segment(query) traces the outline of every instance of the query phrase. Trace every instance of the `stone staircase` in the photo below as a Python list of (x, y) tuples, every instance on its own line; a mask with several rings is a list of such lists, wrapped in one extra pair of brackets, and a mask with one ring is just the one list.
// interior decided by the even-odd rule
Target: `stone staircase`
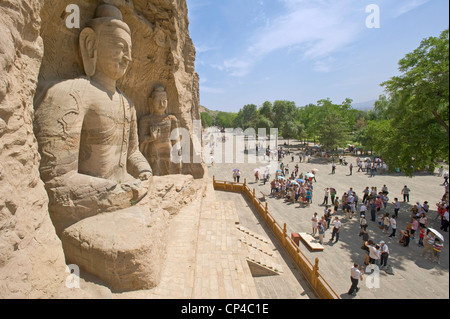
[(246, 247), (248, 252), (246, 258), (251, 271), (254, 277), (279, 275), (283, 271), (281, 264), (278, 260), (278, 256), (275, 251), (276, 250), (269, 240), (259, 235), (254, 233), (242, 225), (238, 225), (237, 228), (239, 235), (239, 241)]

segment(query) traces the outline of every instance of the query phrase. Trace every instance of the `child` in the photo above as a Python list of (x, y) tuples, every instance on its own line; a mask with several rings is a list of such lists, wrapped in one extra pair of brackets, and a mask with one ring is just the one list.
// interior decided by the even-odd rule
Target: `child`
[(426, 228), (422, 227), (421, 228), (419, 236), (419, 240), (418, 244), (420, 247), (424, 247), (423, 242), (426, 232)]
[(441, 242), (438, 238), (435, 238), (435, 241), (433, 249), (434, 253), (434, 258), (437, 263), (440, 264), (440, 254), (443, 248), (443, 244)]

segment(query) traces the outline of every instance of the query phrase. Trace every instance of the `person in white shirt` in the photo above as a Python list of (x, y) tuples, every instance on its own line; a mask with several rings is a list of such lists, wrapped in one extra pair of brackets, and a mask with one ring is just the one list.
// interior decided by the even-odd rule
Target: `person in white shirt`
[(360, 215), (362, 218), (362, 215), (366, 215), (367, 210), (367, 206), (363, 203), (362, 204), (360, 207)]
[(381, 241), (380, 244), (380, 251), (379, 249), (380, 257), (380, 267), (386, 267), (389, 255), (389, 249), (387, 245), (384, 241)]
[(368, 242), (369, 254), (369, 259), (370, 257), (369, 263), (372, 264), (376, 264), (378, 267), (380, 260), (380, 255), (379, 246), (372, 243), (374, 242), (370, 241)]
[(359, 290), (358, 286), (359, 280), (363, 280), (363, 271), (361, 270), (360, 269), (359, 265), (355, 263), (351, 269), (351, 277), (350, 275), (352, 285), (351, 286), (348, 292), (349, 295), (353, 295), (354, 292), (358, 292)]
[(336, 237), (335, 243), (339, 241), (339, 237), (342, 224), (341, 223), (338, 217), (335, 217), (333, 221), (334, 227), (333, 226), (332, 236), (330, 240), (331, 243), (334, 239)]
[(396, 217), (398, 217), (398, 213), (400, 209), (400, 203), (398, 199), (399, 198), (394, 198), (394, 202), (391, 204), (394, 204), (394, 212)]
[(396, 233), (397, 226), (397, 222), (396, 220), (397, 216), (393, 215), (390, 219), (391, 229), (392, 227), (392, 232), (390, 236), (389, 236), (390, 238), (395, 237)]

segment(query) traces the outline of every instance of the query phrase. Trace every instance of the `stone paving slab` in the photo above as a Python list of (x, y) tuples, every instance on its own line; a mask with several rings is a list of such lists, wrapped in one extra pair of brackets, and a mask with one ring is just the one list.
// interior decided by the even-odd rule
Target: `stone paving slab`
[[(430, 203), (429, 226), (439, 229), (440, 223), (436, 218), (435, 203), (439, 202), (444, 192), (442, 178), (432, 175), (418, 175), (412, 178), (406, 177), (399, 174), (370, 176), (354, 169), (350, 177), (348, 167), (337, 165), (336, 174), (331, 174), (331, 165), (315, 159), (310, 163), (298, 163), (298, 155), (293, 163), (288, 156), (284, 161), (292, 170), (297, 162), (303, 175), (315, 168), (319, 169), (314, 186), (313, 201), (309, 208), (299, 208), (297, 204), (290, 204), (281, 199), (268, 198), (269, 210), (279, 224), (286, 223), (288, 233), (311, 232), (311, 217), (315, 211), (321, 217), (325, 208), (321, 205), (325, 187), (333, 187), (337, 189), (339, 198), (352, 187), (362, 200), (362, 190), (367, 186), (375, 186), (380, 190), (384, 184), (388, 185), (390, 201), (395, 197), (399, 198), (402, 204), (398, 220), (398, 229), (405, 229), (410, 217), (410, 210), (416, 201), (424, 202), (426, 200)], [(421, 257), (422, 250), (417, 244), (417, 240), (413, 240), (408, 247), (401, 247), (396, 240), (389, 241), (388, 236), (369, 221), (369, 235), (376, 243), (385, 239), (391, 251), (390, 262), (394, 269), (394, 275), (389, 275), (382, 270), (379, 274), (380, 284), (379, 288), (369, 288), (372, 277), (366, 276), (360, 285), (361, 289), (355, 298), (372, 299), (378, 298), (387, 299), (449, 299), (449, 272), (448, 233), (443, 233), (445, 240), (444, 249), (441, 255), (441, 264), (434, 263)], [(340, 210), (338, 214), (344, 224), (338, 243), (326, 244), (332, 234), (330, 230), (326, 231), (324, 252), (310, 252), (304, 244), (300, 242), (300, 247), (311, 262), (319, 256), (319, 271), (337, 292), (344, 298), (350, 298), (346, 293), (350, 286), (349, 272), (354, 262), (363, 264), (364, 252), (360, 249), (362, 241), (359, 235), (359, 225), (357, 219), (347, 220)], [(216, 160), (215, 166), (209, 168), (209, 174), (219, 180), (232, 181), (232, 170), (238, 167), (241, 171), (241, 181), (246, 179), (250, 188), (255, 188), (258, 195), (260, 191), (266, 194), (270, 194), (270, 182), (265, 185), (261, 182), (255, 183), (253, 169), (266, 166), (266, 163), (221, 164)], [(403, 203), (400, 192), (405, 184), (411, 189), (410, 203)], [(393, 214), (393, 206), (389, 203), (386, 212)], [(353, 161), (355, 167), (356, 162), (354, 158), (347, 156), (347, 161)]]

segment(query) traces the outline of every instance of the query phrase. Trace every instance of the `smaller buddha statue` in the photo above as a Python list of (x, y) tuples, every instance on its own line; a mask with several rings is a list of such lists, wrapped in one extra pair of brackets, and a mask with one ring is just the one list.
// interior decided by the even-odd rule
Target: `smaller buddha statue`
[(149, 102), (149, 109), (150, 113), (139, 120), (139, 134), (140, 148), (141, 152), (149, 162), (152, 168), (154, 176), (162, 176), (181, 173), (181, 163), (175, 163), (173, 160), (175, 154), (172, 152), (178, 152), (174, 145), (179, 141), (178, 126), (178, 119), (173, 115), (167, 114), (168, 102), (168, 96), (164, 86), (157, 86), (150, 95)]

